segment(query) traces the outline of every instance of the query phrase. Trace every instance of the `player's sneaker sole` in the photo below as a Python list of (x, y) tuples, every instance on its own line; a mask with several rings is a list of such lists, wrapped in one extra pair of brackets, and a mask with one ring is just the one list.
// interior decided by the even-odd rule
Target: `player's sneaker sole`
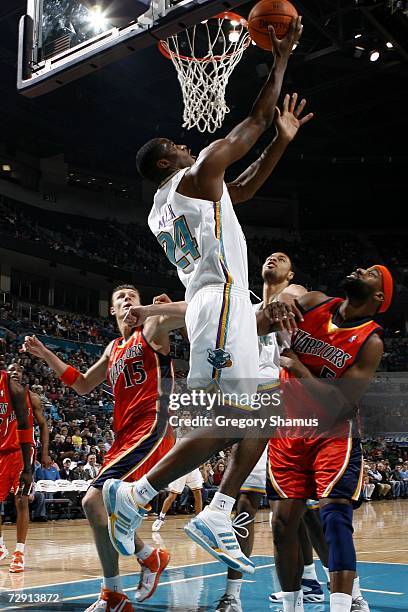
[(195, 516), (184, 528), (186, 535), (203, 548), (216, 559), (222, 562), (232, 569), (244, 573), (253, 574), (255, 570), (255, 565), (249, 560), (240, 560), (229, 555), (219, 547), (215, 538), (210, 528), (200, 519)]

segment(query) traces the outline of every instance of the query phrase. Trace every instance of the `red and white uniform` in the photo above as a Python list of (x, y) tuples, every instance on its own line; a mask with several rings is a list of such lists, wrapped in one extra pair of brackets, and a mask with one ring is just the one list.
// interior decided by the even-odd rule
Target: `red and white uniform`
[[(358, 430), (354, 421), (344, 419), (333, 427), (329, 426), (325, 432), (310, 423), (306, 428), (290, 427), (280, 428), (269, 444), (269, 475), (277, 498), (302, 498), (343, 497), (357, 500), (360, 494), (362, 478), (362, 453)], [(382, 334), (382, 329), (370, 318), (357, 322), (336, 324), (337, 313), (343, 300), (339, 298), (331, 298), (304, 313), (304, 321), (300, 322), (291, 342), (291, 348), (306, 367), (318, 378), (341, 379), (345, 372), (358, 361), (362, 348), (372, 334)], [(307, 392), (307, 381), (298, 379), (286, 369), (282, 369), (280, 375), (282, 395), (286, 418), (300, 418), (307, 419), (314, 417), (327, 419), (322, 406)], [(333, 415), (333, 424), (338, 415)]]
[[(5, 371), (0, 371), (0, 502), (5, 500), (12, 490), (16, 494), (18, 490), (20, 474), (23, 468), (23, 459), (20, 445), (17, 434), (17, 419), (11, 401), (9, 390), (9, 374)], [(33, 416), (31, 402), (28, 389), (27, 390), (27, 403), (29, 410), (29, 422), (31, 427), (33, 427)], [(34, 432), (33, 434), (32, 446), (35, 447)]]
[(142, 328), (138, 328), (127, 341), (122, 338), (116, 339), (113, 344), (108, 364), (107, 379), (113, 389), (114, 399), (113, 427), (115, 434), (115, 441), (105, 457), (101, 471), (92, 484), (100, 488), (108, 478), (118, 478), (128, 481), (135, 481), (148, 472), (174, 445), (174, 436), (168, 424), (168, 396), (172, 391), (174, 376), (171, 358), (155, 351), (145, 339)]

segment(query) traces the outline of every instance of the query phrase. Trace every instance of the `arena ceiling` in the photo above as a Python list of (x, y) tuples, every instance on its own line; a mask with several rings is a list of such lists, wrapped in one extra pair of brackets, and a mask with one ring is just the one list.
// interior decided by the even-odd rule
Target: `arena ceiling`
[[(367, 203), (387, 197), (392, 183), (392, 202), (403, 202), (405, 191), (405, 171), (408, 159), (406, 148), (408, 117), (402, 93), (408, 90), (408, 16), (399, 11), (391, 15), (391, 1), (309, 0), (295, 3), (304, 17), (304, 33), (301, 44), (293, 56), (285, 80), (283, 91), (297, 91), (308, 100), (308, 108), (316, 113), (316, 118), (294, 142), (280, 168), (275, 182), (283, 192), (301, 188), (323, 204), (328, 198), (327, 188), (338, 185), (329, 195), (338, 204), (349, 201), (347, 194), (359, 193), (358, 199)], [(144, 141), (157, 135), (165, 135), (179, 142), (185, 141), (196, 151), (212, 139), (193, 131), (186, 133), (181, 128), (181, 95), (173, 66), (153, 47), (42, 97), (28, 100), (16, 92), (17, 26), (26, 4), (21, 0), (2, 0), (0, 4), (0, 142), (5, 142), (10, 151), (17, 148), (39, 156), (48, 156), (63, 152), (70, 163), (90, 169), (116, 172), (129, 177), (134, 176), (134, 153)], [(223, 132), (245, 117), (272, 61), (268, 53), (251, 46), (231, 79), (227, 96), (231, 111), (224, 125)], [(378, 61), (372, 63), (368, 57), (373, 50), (381, 52)], [(240, 13), (246, 16), (253, 3), (240, 6)], [(272, 137), (269, 133), (259, 145), (259, 149)], [(274, 191), (270, 183), (264, 192)]]

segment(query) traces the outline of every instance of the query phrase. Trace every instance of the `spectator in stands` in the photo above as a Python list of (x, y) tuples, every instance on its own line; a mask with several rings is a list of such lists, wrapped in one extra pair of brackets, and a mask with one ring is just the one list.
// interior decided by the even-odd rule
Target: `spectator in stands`
[(201, 473), (203, 478), (203, 487), (202, 491), (203, 505), (211, 501), (215, 493), (218, 489), (218, 487), (214, 485), (213, 477), (214, 473), (211, 463), (208, 462), (203, 465), (200, 468)]
[(97, 454), (89, 454), (87, 463), (84, 468), (85, 471), (89, 474), (90, 478), (91, 479), (95, 479), (98, 474), (100, 469), (100, 465), (97, 464), (96, 455)]
[(72, 437), (72, 442), (75, 448), (79, 449), (81, 447), (82, 443), (82, 438), (80, 434), (80, 428), (75, 427), (74, 434)]
[(403, 481), (404, 483), (404, 497), (408, 497), (408, 462), (404, 462), (401, 467), (400, 473)]
[(90, 476), (89, 472), (84, 470), (85, 463), (82, 461), (78, 461), (76, 468), (73, 471), (73, 480), (86, 480), (84, 481), (90, 480)]
[(46, 514), (46, 506), (45, 501), (46, 497), (44, 493), (40, 491), (35, 491), (29, 498), (30, 509), (32, 512), (32, 521), (37, 522), (47, 522), (48, 520)]
[(369, 470), (369, 466), (365, 464), (363, 474), (363, 497), (364, 501), (372, 501), (371, 498), (373, 493), (375, 489), (375, 484), (371, 483), (370, 481)]
[(50, 442), (49, 449), (53, 452), (58, 456), (61, 451), (62, 453), (62, 443), (63, 445), (62, 437), (60, 433), (56, 433), (53, 440)]
[(402, 468), (401, 464), (397, 464), (394, 469), (391, 473), (391, 479), (390, 479), (392, 486), (393, 496), (394, 498), (399, 497), (405, 497), (405, 484), (401, 472)]
[(216, 465), (214, 471), (213, 477), (213, 481), (214, 485), (218, 487), (220, 485), (225, 469), (225, 465), (223, 460), (219, 460)]
[(65, 458), (67, 457), (72, 458), (73, 454), (74, 456), (75, 450), (74, 446), (72, 443), (72, 438), (70, 435), (66, 435), (65, 439), (61, 446), (60, 453), (61, 453), (61, 457)]
[(59, 471), (60, 479), (71, 481), (74, 479), (73, 476), (73, 471), (71, 468), (71, 459), (66, 457), (63, 461), (63, 468)]
[(52, 463), (51, 459), (46, 461), (44, 468), (39, 463), (35, 470), (35, 481), (42, 480), (50, 480), (55, 481), (60, 479), (59, 470), (55, 468), (55, 467)]
[(389, 492), (392, 487), (388, 484), (383, 484), (382, 481), (383, 477), (379, 470), (377, 464), (374, 462), (370, 462), (370, 469), (368, 470), (368, 474), (370, 479), (370, 483), (374, 484), (375, 488), (378, 493), (378, 496), (384, 498)]

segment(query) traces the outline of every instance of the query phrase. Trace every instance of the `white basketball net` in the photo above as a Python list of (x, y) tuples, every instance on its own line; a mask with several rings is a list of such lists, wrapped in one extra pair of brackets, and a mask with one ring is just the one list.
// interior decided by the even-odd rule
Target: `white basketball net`
[[(160, 43), (161, 51), (171, 59), (177, 71), (184, 102), (183, 127), (189, 129), (195, 127), (201, 132), (214, 132), (221, 127), (226, 114), (230, 112), (225, 100), (225, 93), (230, 76), (242, 57), (244, 51), (250, 43), (250, 37), (244, 20), (231, 22), (231, 16), (220, 16), (197, 25)], [(200, 51), (197, 42), (198, 35), (200, 39)]]

